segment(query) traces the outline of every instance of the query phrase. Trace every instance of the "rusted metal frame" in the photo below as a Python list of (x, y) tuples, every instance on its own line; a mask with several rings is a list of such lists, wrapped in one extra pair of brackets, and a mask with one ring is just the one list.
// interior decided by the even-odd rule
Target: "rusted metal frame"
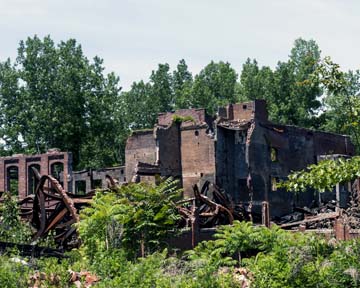
[(18, 205), (29, 204), (27, 203), (31, 204), (33, 203), (35, 195), (31, 195), (29, 196), (28, 196), (17, 202)]
[(25, 216), (32, 215), (33, 212), (31, 208), (28, 209), (29, 211), (20, 212), (20, 214), (19, 212), (20, 216)]
[(61, 221), (68, 211), (67, 208), (63, 208), (54, 218), (47, 226), (46, 230), (44, 231), (44, 235), (45, 234), (57, 224)]
[(58, 229), (61, 229), (69, 227), (73, 224), (76, 223), (74, 219), (72, 219), (64, 223), (59, 224), (55, 227)]
[(193, 198), (189, 198), (181, 200), (176, 202), (175, 204), (178, 205), (191, 202), (196, 199), (194, 198), (196, 197), (191, 197)]
[(231, 199), (227, 197), (227, 195), (222, 193), (219, 188), (215, 185), (214, 184), (214, 188), (215, 188), (213, 192), (215, 200), (217, 199), (218, 200), (217, 203), (224, 206), (225, 207), (232, 213), (230, 214), (234, 214), (234, 212), (235, 207), (234, 203)]
[(73, 200), (68, 196), (66, 192), (55, 178), (49, 175), (44, 175), (46, 176), (41, 176), (46, 178), (51, 181), (50, 182), (51, 184), (62, 197), (62, 199), (65, 205), (68, 209), (71, 215), (76, 221), (77, 222), (80, 220), (75, 207)]
[(60, 200), (61, 202), (62, 198), (63, 197), (54, 194), (48, 193), (44, 191), (43, 190), (43, 194), (47, 197), (53, 199)]
[(92, 199), (88, 199), (84, 198), (80, 199), (76, 198), (74, 198), (72, 199), (74, 204), (87, 204), (91, 203)]
[[(36, 234), (33, 239), (34, 240), (40, 237), (44, 233), (46, 226), (46, 215), (45, 202), (45, 198), (42, 189), (41, 189), (44, 184), (46, 179), (44, 178), (39, 184), (36, 194), (37, 197), (35, 197), (34, 204), (33, 218), (37, 219), (35, 221), (39, 220), (39, 228)], [(40, 212), (40, 216), (39, 218), (39, 214)]]
[(69, 238), (72, 234), (76, 232), (76, 228), (75, 227), (71, 227), (70, 229), (65, 231), (62, 235), (61, 237), (55, 238), (59, 241), (60, 240), (62, 244), (66, 241), (65, 240)]
[[(33, 238), (35, 240), (44, 235), (63, 219), (67, 212), (69, 212), (73, 219), (78, 223), (79, 219), (75, 206), (71, 198), (67, 194), (56, 179), (53, 176), (45, 175), (40, 178), (38, 186), (36, 190), (34, 201), (33, 222), (40, 224), (37, 232)], [(45, 204), (45, 197), (48, 197), (56, 201), (60, 201), (64, 204), (64, 208), (59, 212), (57, 208), (49, 217), (46, 216), (47, 212), (47, 208)], [(43, 189), (46, 181), (49, 181), (49, 183), (53, 188), (55, 193), (61, 194), (59, 196), (55, 195), (44, 192)], [(49, 206), (57, 205), (59, 203), (55, 203)]]
[(221, 211), (222, 211), (229, 215), (228, 216), (230, 224), (232, 224), (234, 219), (232, 214), (229, 209), (228, 209), (222, 205), (216, 203), (211, 200), (206, 196), (201, 194), (200, 193), (196, 184), (193, 188), (194, 192), (195, 198), (201, 201), (214, 208), (215, 210), (218, 209)]
[[(190, 219), (191, 223), (192, 241), (192, 245), (193, 249), (196, 245), (197, 243), (197, 236), (199, 227), (198, 226), (198, 210), (196, 206), (196, 200), (195, 198), (193, 201), (193, 204), (191, 208), (191, 212), (193, 216)], [(196, 196), (194, 197), (196, 198)]]

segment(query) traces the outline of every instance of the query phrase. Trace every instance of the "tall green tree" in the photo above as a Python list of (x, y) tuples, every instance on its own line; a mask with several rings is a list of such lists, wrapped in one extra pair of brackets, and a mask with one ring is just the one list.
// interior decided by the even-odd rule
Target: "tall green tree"
[(188, 71), (188, 67), (184, 59), (182, 59), (177, 66), (177, 69), (173, 71), (172, 80), (172, 89), (174, 94), (175, 104), (175, 109), (183, 109), (190, 108), (192, 105), (191, 100), (191, 96), (193, 83), (193, 79), (192, 74)]
[(236, 82), (238, 77), (236, 72), (229, 63), (222, 62), (216, 63), (213, 61), (205, 67), (199, 74), (195, 76), (192, 93), (192, 101), (193, 107), (201, 107), (206, 108), (209, 113), (214, 115), (216, 112), (218, 107), (230, 103), (234, 103), (237, 101), (236, 94)]
[(166, 64), (159, 64), (157, 70), (152, 72), (150, 78), (150, 83), (152, 87), (151, 92), (151, 98), (149, 103), (148, 103), (155, 113), (161, 112), (165, 112), (173, 110), (175, 106), (175, 103), (172, 91), (172, 76), (170, 72), (170, 68), (169, 64), (165, 63)]
[(148, 84), (143, 81), (133, 83), (130, 90), (127, 92), (122, 93), (122, 102), (126, 125), (127, 130), (132, 130), (150, 128), (156, 123), (158, 113), (172, 111), (175, 107), (175, 102), (172, 85), (172, 77), (169, 66), (166, 62), (165, 64), (159, 64), (157, 70), (152, 70)]
[(119, 109), (119, 80), (114, 74), (104, 75), (104, 69), (102, 60), (96, 56), (91, 62), (83, 53), (81, 46), (73, 39), (55, 45), (49, 35), (43, 39), (35, 37), (20, 42), (17, 58), (13, 66), (9, 60), (0, 65), (0, 89), (2, 122), (1, 127), (1, 135), (5, 143), (3, 153), (23, 152), (30, 153), (41, 153), (53, 147), (72, 152), (76, 167), (96, 167), (110, 165), (120, 161), (118, 153), (120, 128), (116, 120), (116, 114)]
[(254, 59), (252, 60), (248, 58), (242, 67), (239, 85), (239, 100), (242, 101), (252, 100), (259, 99), (271, 99), (271, 97), (274, 92), (273, 72), (270, 68), (266, 66), (259, 68), (257, 61)]
[(122, 101), (123, 117), (126, 123), (127, 129), (132, 130), (151, 128), (154, 123), (154, 118), (156, 114), (153, 110), (153, 106), (148, 106), (151, 101), (152, 88), (150, 84), (143, 81), (138, 82), (134, 82), (132, 85), (130, 90), (122, 93)]
[(358, 150), (360, 145), (360, 105), (360, 70), (344, 72), (340, 70), (340, 66), (332, 61), (329, 57), (325, 57), (321, 62), (314, 76), (323, 86), (326, 92), (324, 112), (323, 115), (326, 121), (323, 125), (323, 128), (336, 133), (347, 134), (351, 136)]
[(307, 41), (300, 38), (295, 41), (288, 62), (279, 62), (274, 73), (274, 92), (269, 100), (270, 104), (270, 117), (277, 123), (297, 125), (305, 127), (313, 127), (317, 125), (317, 112), (321, 105), (319, 98), (323, 93), (318, 82), (311, 81), (313, 73), (316, 71), (320, 58), (320, 51), (318, 46), (314, 40)]

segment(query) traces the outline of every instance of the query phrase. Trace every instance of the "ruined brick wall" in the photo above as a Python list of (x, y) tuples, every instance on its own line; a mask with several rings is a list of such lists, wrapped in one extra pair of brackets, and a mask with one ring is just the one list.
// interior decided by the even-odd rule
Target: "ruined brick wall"
[(274, 183), (284, 179), (293, 171), (301, 170), (312, 164), (317, 163), (318, 156), (324, 154), (343, 154), (352, 155), (354, 152), (353, 146), (348, 137), (335, 134), (310, 130), (293, 126), (271, 124), (267, 123), (256, 122), (256, 127), (252, 135), (249, 147), (249, 164), (251, 168), (251, 174), (254, 192), (254, 200), (258, 206), (258, 212), (260, 209), (260, 202), (264, 200), (269, 201), (271, 214), (273, 216), (280, 216), (292, 212), (293, 207), (301, 207), (305, 206), (309, 207), (313, 202), (317, 203), (319, 196), (310, 190), (296, 195), (274, 187)]
[(153, 130), (145, 130), (143, 131), (137, 131), (132, 134), (127, 140), (125, 151), (126, 175), (126, 181), (130, 182), (132, 179), (136, 165), (139, 161), (151, 164), (155, 164), (157, 160), (157, 153), (156, 142)]
[(247, 187), (248, 166), (246, 160), (246, 145), (247, 129), (243, 130), (236, 130), (226, 129), (219, 126), (217, 129), (216, 156), (216, 182), (220, 187), (225, 188), (226, 191), (236, 203), (243, 201), (249, 201), (249, 191)]
[(257, 122), (254, 131), (250, 140), (249, 151), (249, 164), (251, 168), (251, 175), (253, 190), (254, 210), (260, 214), (262, 201), (269, 201), (271, 217), (280, 216), (292, 212), (294, 206), (302, 207), (311, 205), (312, 201), (316, 200), (312, 191), (309, 191), (296, 195), (275, 187), (276, 183), (280, 180), (286, 179), (287, 175), (293, 171), (303, 169), (309, 165), (316, 162), (313, 135), (312, 131), (291, 126), (267, 125), (263, 125)]
[[(349, 137), (330, 133), (314, 131), (293, 126), (273, 124), (267, 121), (263, 121), (266, 109), (261, 104), (257, 110), (255, 102), (242, 106), (246, 103), (230, 105), (222, 111), (223, 115), (227, 115), (231, 118), (217, 124), (216, 161), (216, 183), (221, 187), (238, 203), (243, 203), (247, 206), (252, 201), (252, 212), (260, 214), (262, 201), (269, 201), (271, 216), (280, 216), (292, 212), (294, 207), (310, 206), (313, 201), (318, 201), (318, 195), (314, 195), (314, 191), (310, 191), (296, 195), (276, 188), (276, 183), (280, 180), (284, 180), (293, 171), (304, 169), (309, 165), (317, 162), (318, 156), (324, 154), (337, 154), (354, 155), (354, 147)], [(253, 123), (253, 128), (244, 129), (246, 122), (237, 123), (233, 121), (249, 117), (249, 124)], [(260, 116), (257, 116), (258, 111)]]
[(166, 127), (158, 126), (156, 132), (156, 140), (158, 144), (159, 156), (158, 163), (160, 167), (160, 172), (162, 176), (167, 177), (171, 176), (175, 178), (181, 178), (181, 162), (180, 139), (180, 124), (174, 123)]
[(355, 155), (355, 147), (352, 143), (349, 136), (323, 132), (317, 130), (314, 134), (314, 139), (316, 154), (319, 155), (336, 154), (351, 155)]
[(182, 174), (184, 193), (184, 198), (193, 197), (193, 191), (192, 186), (202, 181), (209, 180), (214, 183), (215, 179), (215, 146), (214, 139), (208, 133), (208, 126), (204, 124), (200, 126), (190, 126), (181, 128), (181, 156)]
[(181, 110), (177, 110), (174, 112), (160, 113), (158, 116), (158, 125), (161, 126), (167, 126), (171, 125), (174, 116), (177, 115), (183, 117), (191, 116), (194, 121), (194, 124), (198, 125), (199, 124), (206, 122), (206, 116), (205, 109), (179, 109)]
[(255, 100), (254, 101), (232, 104), (230, 104), (225, 107), (221, 107), (218, 112), (219, 116), (226, 119), (231, 120), (245, 120), (249, 121), (255, 118), (264, 122), (268, 121), (268, 114), (266, 106), (266, 100)]
[(107, 188), (107, 184), (106, 177), (108, 175), (120, 183), (126, 182), (125, 181), (126, 176), (125, 171), (125, 166), (119, 166), (117, 167), (112, 167), (93, 170), (86, 170), (73, 172), (72, 176), (72, 180), (71, 184), (73, 193), (80, 193), (87, 192), (93, 189), (98, 188)]
[(72, 173), (72, 155), (68, 152), (61, 152), (57, 150), (50, 150), (49, 152), (44, 154), (30, 155), (19, 154), (8, 157), (0, 157), (0, 191), (7, 191), (10, 189), (9, 174), (10, 169), (17, 169), (18, 173), (18, 195), (20, 199), (23, 199), (33, 191), (30, 186), (31, 167), (40, 168), (40, 175), (51, 175), (54, 165), (63, 165), (63, 172), (59, 175), (55, 175), (60, 177), (58, 179), (66, 191), (71, 191), (71, 185), (69, 185), (70, 177)]

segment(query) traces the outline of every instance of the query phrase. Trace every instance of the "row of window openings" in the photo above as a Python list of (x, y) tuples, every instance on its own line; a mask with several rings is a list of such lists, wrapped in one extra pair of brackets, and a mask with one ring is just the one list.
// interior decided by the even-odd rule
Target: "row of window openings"
[(81, 180), (75, 181), (75, 194), (84, 195), (86, 194), (87, 190), (89, 190), (89, 188), (94, 189), (102, 188), (102, 180), (100, 179), (93, 179), (91, 183), (91, 187), (86, 187), (86, 182), (85, 180)]
[[(17, 166), (11, 166), (7, 168), (7, 189), (10, 194), (16, 196), (19, 194), (19, 170)], [(30, 195), (35, 193), (36, 188), (38, 184), (38, 180), (34, 171), (33, 172), (33, 168), (37, 170), (40, 174), (40, 164), (33, 164), (28, 167), (28, 189), (27, 194)], [(63, 163), (58, 162), (51, 165), (51, 175), (58, 180), (61, 185), (64, 185), (61, 178), (64, 167)]]

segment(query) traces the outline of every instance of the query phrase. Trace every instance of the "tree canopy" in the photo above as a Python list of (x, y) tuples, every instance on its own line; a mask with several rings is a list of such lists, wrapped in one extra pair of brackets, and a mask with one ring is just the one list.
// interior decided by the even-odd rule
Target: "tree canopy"
[(8, 60), (0, 64), (1, 127), (0, 134), (3, 141), (3, 153), (39, 153), (55, 147), (72, 152), (75, 164), (79, 167), (110, 165), (119, 161), (119, 149), (120, 139), (117, 135), (121, 126), (121, 118), (119, 114), (120, 94), (119, 78), (113, 74), (104, 75), (103, 61), (98, 57), (94, 57), (92, 61), (88, 60), (83, 54), (81, 46), (73, 39), (55, 44), (48, 35), (42, 40), (36, 36), (20, 42), (18, 56), (13, 64)]
[[(106, 166), (122, 164), (126, 139), (132, 130), (150, 128), (156, 123), (158, 113), (189, 108), (205, 108), (209, 114), (215, 115), (218, 107), (230, 103), (260, 99), (267, 99), (270, 120), (282, 124), (296, 125), (351, 135), (355, 144), (359, 144), (360, 126), (358, 122), (359, 109), (360, 71), (343, 72), (328, 58), (321, 59), (321, 51), (314, 40), (296, 39), (287, 61), (279, 61), (274, 69), (267, 66), (262, 66), (254, 59), (247, 59), (239, 73), (227, 61), (211, 62), (195, 75), (191, 73), (185, 60), (181, 59), (173, 71), (168, 63), (160, 63), (157, 68), (150, 73), (149, 78), (133, 83), (128, 91), (121, 91), (119, 77), (113, 73), (105, 74), (103, 60), (96, 56), (90, 59), (85, 56), (80, 45), (73, 39), (56, 43), (48, 36), (42, 39), (35, 36), (19, 43), (18, 56), (14, 61), (8, 59), (0, 63), (0, 151), (1, 155), (10, 155), (14, 153), (41, 153), (52, 147), (73, 152), (75, 169)], [(342, 85), (336, 86), (331, 80), (339, 78)]]

